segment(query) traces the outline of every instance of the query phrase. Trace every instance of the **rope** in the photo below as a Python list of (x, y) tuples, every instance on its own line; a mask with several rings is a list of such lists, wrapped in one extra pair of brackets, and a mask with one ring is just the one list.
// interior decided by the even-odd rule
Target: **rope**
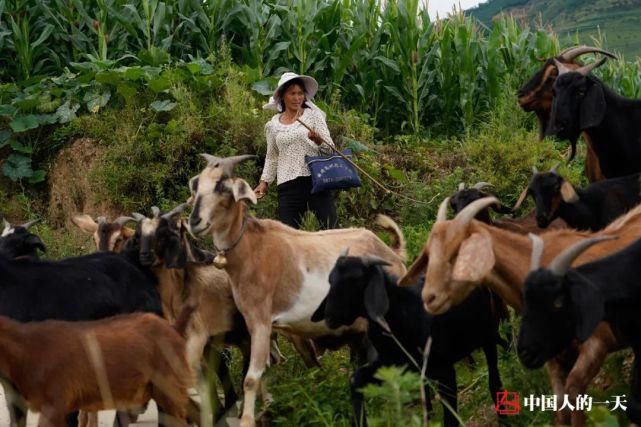
[[(436, 194), (431, 200), (427, 201), (423, 201), (415, 199), (392, 190), (388, 188), (373, 177), (363, 169), (342, 153), (336, 147), (329, 143), (319, 135), (321, 142), (331, 149), (334, 153), (338, 155), (349, 163), (353, 166), (366, 177), (370, 179), (375, 185), (382, 189), (385, 193), (394, 195), (401, 198), (417, 203), (426, 204), (431, 204), (441, 193)], [(295, 119), (306, 128), (311, 131), (313, 130), (299, 118)]]

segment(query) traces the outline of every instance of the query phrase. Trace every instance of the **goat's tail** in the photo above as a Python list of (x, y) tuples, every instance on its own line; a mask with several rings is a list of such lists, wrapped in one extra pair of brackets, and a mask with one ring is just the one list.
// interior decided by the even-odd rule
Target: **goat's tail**
[(192, 316), (198, 306), (198, 303), (193, 301), (188, 301), (184, 306), (177, 318), (177, 319), (173, 326), (176, 331), (182, 336), (185, 337), (186, 335), (186, 331)]
[(404, 236), (400, 228), (391, 218), (387, 216), (382, 214), (378, 214), (376, 218), (376, 223), (381, 227), (387, 231), (392, 235), (392, 241), (390, 246), (393, 251), (405, 262), (407, 256), (406, 249), (406, 244)]

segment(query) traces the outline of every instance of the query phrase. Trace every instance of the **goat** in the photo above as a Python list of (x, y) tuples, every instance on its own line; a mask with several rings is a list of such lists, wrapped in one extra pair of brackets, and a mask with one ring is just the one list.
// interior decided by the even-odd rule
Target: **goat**
[(403, 262), (404, 240), (399, 228), (389, 219), (388, 223), (396, 236), (396, 251), (387, 246), (371, 231), (364, 229), (339, 229), (311, 233), (293, 229), (277, 221), (254, 218), (247, 214), (243, 201), (257, 202), (256, 196), (247, 182), (232, 175), (234, 165), (256, 156), (239, 156), (224, 158), (204, 155), (208, 163), (205, 169), (189, 183), (194, 205), (188, 224), (191, 233), (200, 236), (211, 233), (217, 253), (214, 263), (224, 268), (231, 277), (234, 299), (246, 322), (251, 338), (251, 357), (249, 370), (244, 382), (244, 404), (241, 426), (253, 426), (256, 391), (267, 362), (272, 327), (307, 337), (342, 334), (349, 331), (362, 336), (365, 331), (365, 322), (335, 331), (322, 324), (311, 321), (311, 316), (329, 290), (328, 275), (342, 248), (348, 247), (356, 255), (368, 254), (378, 256), (392, 264), (389, 269), (398, 274), (406, 272)]
[(592, 245), (611, 238), (605, 235), (582, 240), (567, 248), (552, 261), (547, 268), (540, 268), (540, 258), (544, 245), (542, 240), (536, 236), (530, 236), (533, 242), (531, 268), (524, 285), (524, 310), (518, 341), (518, 355), (525, 366), (531, 369), (538, 368), (547, 360), (569, 345), (575, 338), (582, 342), (588, 339), (601, 321), (606, 320), (618, 333), (618, 338), (632, 347), (635, 355), (631, 391), (627, 412), (630, 421), (638, 425), (641, 421), (641, 372), (640, 368), (641, 340), (638, 307), (641, 302), (641, 289), (637, 276), (641, 262), (641, 239), (624, 249), (599, 260), (574, 268), (570, 267), (575, 258)]
[[(623, 177), (608, 179), (577, 189), (557, 172), (558, 164), (546, 172), (539, 172), (534, 168), (532, 177), (524, 194), (528, 194), (535, 200), (536, 208), (536, 219), (539, 227), (546, 228), (553, 220), (560, 218), (573, 229), (597, 231), (605, 227), (611, 222), (641, 202), (641, 174), (635, 174)], [(525, 197), (521, 197), (517, 203), (516, 209)]]
[[(153, 217), (148, 218), (138, 213), (133, 214), (137, 224), (135, 233), (127, 244), (138, 251), (141, 264), (148, 267), (158, 280), (158, 287), (165, 317), (171, 321), (181, 313), (188, 300), (193, 299), (200, 301), (187, 335), (187, 353), (191, 368), (197, 369), (203, 358), (204, 352), (208, 354), (207, 358), (216, 369), (216, 373), (223, 386), (224, 396), (224, 405), (220, 404), (211, 375), (206, 375), (210, 382), (212, 406), (215, 410), (214, 419), (218, 419), (237, 402), (237, 395), (234, 389), (229, 371), (224, 361), (213, 359), (219, 344), (234, 345), (241, 349), (244, 359), (244, 373), (249, 362), (249, 334), (244, 320), (233, 301), (231, 281), (226, 273), (212, 265), (212, 255), (196, 247), (185, 235), (185, 229), (179, 215), (188, 206), (184, 204), (163, 215), (157, 207), (152, 207)], [(217, 344), (213, 349), (208, 348), (211, 341)]]
[[(397, 278), (385, 272), (381, 267), (389, 264), (381, 259), (340, 256), (329, 276), (330, 291), (312, 317), (315, 322), (324, 319), (330, 328), (352, 325), (358, 317), (366, 317), (369, 323), (368, 337), (377, 353), (377, 358), (369, 364), (356, 370), (350, 380), (353, 413), (358, 424), (367, 425), (360, 388), (375, 381), (374, 375), (381, 366), (407, 366), (419, 371), (424, 357), (422, 353), (430, 336), (433, 340), (430, 348), (427, 365), (427, 377), (438, 381), (439, 392), (447, 405), (443, 405), (445, 426), (459, 425), (451, 411), (457, 412), (456, 379), (454, 363), (469, 355), (478, 348), (483, 348), (488, 366), (490, 395), (496, 405), (496, 393), (502, 389), (497, 363), (496, 343), (506, 344), (498, 335), (499, 321), (506, 316), (507, 311), (501, 300), (484, 288), (476, 290), (460, 305), (444, 316), (431, 316), (423, 309), (421, 297), (422, 281), (406, 289), (396, 286)], [(429, 396), (427, 383), (424, 392)], [(395, 335), (397, 342), (389, 335)]]
[(590, 74), (591, 71), (605, 62), (606, 57), (598, 61), (574, 70), (570, 69), (558, 62), (559, 75), (553, 86), (555, 92), (550, 123), (547, 131), (548, 135), (555, 135), (560, 138), (569, 140), (574, 152), (578, 137), (581, 132), (589, 136), (594, 150), (598, 157), (601, 169), (605, 178), (614, 178), (641, 172), (641, 129), (638, 125), (641, 121), (641, 100), (626, 99), (615, 93), (596, 77)]
[[(496, 198), (487, 198), (473, 202), (452, 220), (446, 220), (447, 198), (440, 206), (436, 221), (421, 254), (409, 268), (407, 274), (398, 282), (402, 285), (412, 283), (422, 274), (427, 275), (422, 295), (425, 307), (430, 313), (441, 314), (464, 299), (475, 286), (487, 285), (518, 312), (522, 309), (522, 285), (527, 274), (528, 258), (531, 248), (530, 240), (525, 236), (494, 227), (473, 219), (479, 210), (497, 202)], [(547, 364), (554, 393), (558, 396), (568, 393), (572, 398), (585, 391), (591, 379), (595, 376), (608, 353), (622, 347), (607, 323), (601, 323), (591, 338), (577, 348), (570, 350)], [(590, 249), (577, 258), (576, 263), (580, 264), (597, 259), (614, 250), (624, 247), (641, 236), (641, 206), (638, 206), (595, 235), (616, 235), (620, 239)], [(546, 231), (540, 235), (547, 245), (542, 260), (547, 263), (564, 248), (592, 234), (570, 229)], [(575, 411), (571, 413), (573, 424), (580, 424), (584, 421), (582, 412)], [(559, 412), (556, 419), (560, 423), (569, 423), (568, 412)]]
[(110, 223), (105, 216), (100, 216), (95, 220), (87, 214), (75, 215), (71, 220), (78, 228), (87, 233), (92, 234), (98, 251), (120, 252), (126, 243), (134, 234), (134, 230), (126, 226), (127, 223), (136, 220), (128, 216), (122, 216)]
[(4, 228), (0, 237), (0, 255), (13, 259), (22, 258), (30, 260), (39, 260), (39, 255), (38, 251), (46, 252), (46, 246), (39, 236), (29, 232), (30, 227), (40, 220), (33, 220), (18, 226), (13, 226), (4, 218)]
[[(22, 322), (52, 319), (74, 321), (99, 319), (117, 314), (144, 311), (162, 315), (160, 299), (155, 287), (155, 278), (141, 270), (130, 257), (107, 253), (100, 253), (54, 261), (34, 261), (22, 260), (16, 261), (0, 256), (0, 274), (3, 278), (0, 288), (0, 314)], [(7, 392), (12, 420), (17, 423), (23, 422), (26, 415), (20, 408), (20, 398)]]
[[(534, 111), (537, 117), (539, 126), (539, 140), (543, 140), (550, 121), (553, 98), (553, 85), (558, 75), (558, 69), (554, 60), (573, 70), (582, 66), (576, 60), (579, 56), (589, 53), (600, 53), (609, 57), (617, 59), (612, 53), (594, 47), (582, 46), (577, 46), (565, 50), (555, 57), (545, 60), (542, 68), (533, 75), (517, 92), (519, 106), (526, 112)], [(589, 182), (595, 182), (605, 178), (601, 171), (598, 159), (594, 151), (590, 138), (584, 134), (584, 139), (586, 140), (587, 150), (585, 162), (585, 169)]]
[(185, 357), (185, 341), (182, 335), (194, 306), (189, 306), (184, 312), (174, 328), (156, 315), (140, 313), (123, 315), (97, 321), (75, 322), (52, 320), (22, 324), (0, 315), (0, 373), (11, 382), (33, 410), (40, 412), (39, 426), (64, 427), (66, 414), (79, 410), (94, 411), (114, 408), (123, 409), (142, 406), (152, 397), (159, 407), (159, 417), (163, 425), (186, 425), (187, 408), (189, 399), (187, 389), (192, 383), (192, 376)]
[[(501, 203), (496, 203), (480, 211), (475, 218), (480, 221), (500, 228), (522, 234), (526, 234), (530, 232), (539, 233), (544, 230), (537, 225), (535, 218), (536, 214), (534, 210), (525, 216), (518, 218), (510, 218), (492, 219), (489, 212), (490, 207), (498, 213), (513, 214), (515, 210), (505, 206)], [(494, 196), (482, 190), (492, 184), (484, 182), (479, 182), (472, 187), (467, 189), (464, 188), (464, 183), (459, 184), (458, 191), (449, 197), (449, 206), (453, 209), (454, 213), (459, 213), (461, 210), (474, 201), (487, 197)], [(549, 226), (554, 229), (568, 227), (563, 220), (557, 219)]]

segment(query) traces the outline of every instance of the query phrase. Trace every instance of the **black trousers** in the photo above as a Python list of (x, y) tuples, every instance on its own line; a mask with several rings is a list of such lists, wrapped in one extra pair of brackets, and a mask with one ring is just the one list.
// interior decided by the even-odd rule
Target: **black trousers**
[(333, 197), (330, 191), (325, 191), (311, 194), (311, 190), (312, 186), (311, 177), (300, 177), (277, 186), (278, 192), (278, 216), (280, 221), (292, 227), (299, 229), (306, 210), (311, 210), (315, 215), (319, 222), (322, 229), (329, 229), (336, 228), (337, 222), (336, 210)]

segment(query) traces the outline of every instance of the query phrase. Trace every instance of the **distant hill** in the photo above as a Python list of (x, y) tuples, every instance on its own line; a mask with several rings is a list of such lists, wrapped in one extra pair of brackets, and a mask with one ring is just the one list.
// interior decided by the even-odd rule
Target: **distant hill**
[(569, 44), (573, 43), (574, 37), (578, 36), (580, 42), (590, 44), (593, 37), (598, 37), (599, 28), (604, 37), (604, 48), (623, 53), (629, 61), (641, 55), (641, 0), (489, 0), (474, 8), (467, 10), (466, 14), (474, 16), (486, 25), (490, 27), (493, 18), (503, 13), (510, 14), (527, 22), (532, 26), (543, 25), (551, 27), (559, 36)]

